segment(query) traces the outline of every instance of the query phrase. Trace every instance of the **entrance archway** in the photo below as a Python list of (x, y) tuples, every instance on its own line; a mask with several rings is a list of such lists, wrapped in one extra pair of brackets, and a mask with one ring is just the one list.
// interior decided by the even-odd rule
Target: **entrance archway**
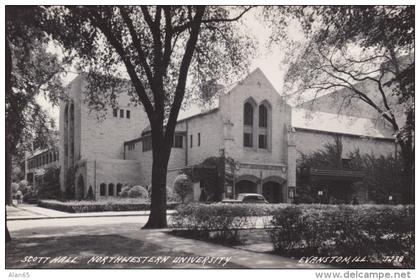
[(235, 183), (235, 194), (244, 193), (257, 193), (257, 184), (254, 182), (247, 180), (242, 180)]
[(77, 195), (76, 199), (78, 200), (82, 200), (84, 197), (84, 180), (82, 175), (79, 175), (77, 182), (77, 186), (76, 197)]
[(273, 203), (278, 203), (282, 202), (282, 188), (281, 184), (276, 182), (269, 181), (265, 183), (264, 183), (262, 187), (262, 193), (268, 202)]

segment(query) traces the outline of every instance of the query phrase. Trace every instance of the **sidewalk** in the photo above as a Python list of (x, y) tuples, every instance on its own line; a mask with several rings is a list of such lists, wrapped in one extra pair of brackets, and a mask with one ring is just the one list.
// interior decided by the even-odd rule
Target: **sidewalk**
[[(71, 213), (63, 212), (51, 209), (40, 207), (36, 205), (26, 204), (21, 204), (17, 206), (6, 206), (7, 219), (8, 221), (19, 220), (51, 219), (64, 218), (75, 218), (98, 217), (107, 217), (130, 216), (148, 216), (151, 211), (123, 211), (117, 212), (113, 211), (101, 212), (75, 213)], [(167, 214), (171, 215), (176, 211), (174, 210), (167, 210)]]
[[(182, 253), (190, 253), (196, 256), (213, 257), (231, 257), (230, 263), (231, 262), (247, 268), (284, 269), (284, 268), (291, 269), (312, 269), (331, 268), (331, 266), (317, 264), (299, 263), (297, 260), (272, 254), (252, 252), (248, 250), (239, 249), (215, 244), (198, 240), (184, 238), (165, 233), (165, 230), (141, 230), (141, 231), (122, 234), (124, 236), (150, 243)], [(266, 247), (266, 243), (261, 245)]]

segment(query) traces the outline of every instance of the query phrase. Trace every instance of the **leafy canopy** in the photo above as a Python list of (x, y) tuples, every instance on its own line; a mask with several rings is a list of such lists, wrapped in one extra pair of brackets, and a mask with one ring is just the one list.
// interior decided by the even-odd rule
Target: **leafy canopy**
[[(150, 117), (153, 113), (163, 110), (165, 119), (169, 117), (170, 109), (176, 104), (175, 97), (178, 91), (182, 90), (183, 83), (188, 84), (184, 96), (187, 101), (207, 100), (209, 92), (214, 96), (218, 84), (226, 84), (237, 78), (247, 70), (254, 48), (249, 36), (240, 31), (235, 21), (248, 11), (248, 7), (225, 7), (215, 6), (205, 7), (177, 6), (70, 6), (45, 7), (45, 16), (44, 23), (47, 31), (69, 51), (77, 52), (79, 70), (88, 73), (90, 105), (105, 110), (108, 103), (115, 105), (118, 88), (129, 93), (134, 103), (142, 104)], [(193, 26), (199, 23), (199, 35), (189, 64), (188, 81), (182, 82), (186, 61), (185, 54), (193, 32)], [(133, 83), (127, 83), (127, 77)]]

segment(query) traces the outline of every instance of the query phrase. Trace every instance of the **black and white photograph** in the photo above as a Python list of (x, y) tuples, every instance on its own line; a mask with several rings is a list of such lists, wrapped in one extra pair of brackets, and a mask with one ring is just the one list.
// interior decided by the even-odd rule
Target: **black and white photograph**
[(95, 273), (122, 273), (130, 269), (140, 278), (148, 268), (156, 272), (172, 269), (185, 272), (201, 270), (266, 270), (278, 279), (285, 273), (307, 273), (304, 279), (414, 279), (415, 257), (415, 1), (383, 5), (325, 4), (294, 5), (253, 3), (241, 4), (206, 3), (169, 5), (138, 3), (45, 3), (33, 1), (21, 6), (11, 0), (2, 5), (4, 52), (4, 142), (5, 229), (4, 274), (8, 279), (37, 279), (91, 269)]

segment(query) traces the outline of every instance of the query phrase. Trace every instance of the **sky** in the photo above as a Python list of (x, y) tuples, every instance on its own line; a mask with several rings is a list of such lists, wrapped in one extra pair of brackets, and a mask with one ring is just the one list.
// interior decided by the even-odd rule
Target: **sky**
[[(243, 25), (244, 30), (253, 36), (258, 43), (257, 54), (251, 63), (250, 72), (251, 72), (257, 68), (260, 68), (270, 81), (278, 92), (282, 95), (284, 76), (287, 70), (287, 65), (281, 63), (284, 58), (284, 53), (282, 53), (280, 47), (274, 47), (268, 48), (268, 41), (271, 31), (258, 19), (258, 15), (255, 10), (252, 10), (243, 16), (241, 21)], [(50, 103), (44, 97), (40, 96), (37, 99), (44, 109), (46, 109), (50, 115), (56, 122), (58, 125), (59, 111), (59, 107), (52, 107)], [(192, 106), (185, 112), (180, 112), (180, 118), (200, 112), (200, 108), (197, 106)], [(69, 73), (64, 82), (65, 83), (69, 83), (77, 74)], [(290, 36), (297, 36), (298, 31), (293, 28), (289, 30)]]

